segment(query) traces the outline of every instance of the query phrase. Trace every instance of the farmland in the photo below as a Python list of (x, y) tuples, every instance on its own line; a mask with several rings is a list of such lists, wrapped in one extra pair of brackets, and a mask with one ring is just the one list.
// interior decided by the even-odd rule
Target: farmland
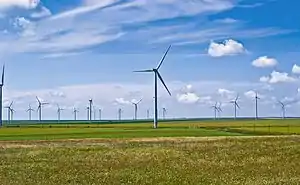
[(267, 120), (255, 121), (247, 120), (239, 121), (221, 120), (219, 121), (202, 121), (168, 122), (161, 123), (159, 129), (154, 130), (151, 123), (101, 124), (71, 124), (11, 125), (0, 129), (0, 184), (128, 184), (179, 184), (287, 184), (296, 185), (300, 180), (300, 120)]

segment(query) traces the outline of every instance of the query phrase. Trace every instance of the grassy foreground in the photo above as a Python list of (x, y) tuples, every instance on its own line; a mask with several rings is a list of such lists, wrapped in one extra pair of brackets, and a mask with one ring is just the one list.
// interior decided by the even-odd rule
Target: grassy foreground
[(300, 183), (300, 136), (246, 137), (241, 137), (178, 138), (118, 139), (41, 141), (0, 141), (0, 184), (6, 185), (17, 184), (41, 184), (45, 185), (56, 184), (110, 184), (114, 185), (125, 184), (151, 185), (156, 184), (163, 185), (227, 184), (231, 185), (240, 184), (248, 185), (259, 184), (282, 184), (295, 185)]

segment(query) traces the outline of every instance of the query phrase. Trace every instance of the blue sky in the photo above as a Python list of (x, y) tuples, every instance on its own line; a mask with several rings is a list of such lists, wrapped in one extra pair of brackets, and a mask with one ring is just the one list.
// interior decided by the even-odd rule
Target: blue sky
[(133, 118), (133, 106), (129, 103), (143, 97), (139, 112), (139, 118), (145, 117), (147, 108), (152, 111), (153, 79), (152, 74), (134, 74), (133, 70), (152, 68), (156, 66), (168, 46), (173, 46), (161, 69), (162, 74), (173, 94), (170, 98), (161, 85), (159, 91), (159, 108), (167, 107), (169, 117), (204, 117), (213, 116), (213, 112), (210, 108), (216, 100), (222, 102), (224, 111), (221, 115), (228, 117), (233, 115), (233, 106), (227, 103), (239, 93), (241, 97), (240, 103), (242, 108), (239, 112), (239, 116), (254, 116), (254, 104), (253, 95), (256, 90), (261, 97), (260, 104), (260, 115), (265, 116), (280, 116), (280, 108), (276, 104), (276, 99), (289, 103), (287, 116), (298, 116), (300, 107), (298, 90), (300, 83), (299, 50), (300, 40), (299, 23), (300, 13), (296, 8), (300, 6), (300, 2), (293, 0), (288, 1), (280, 0), (162, 0), (74, 0), (70, 1), (46, 0), (0, 0), (0, 53), (1, 63), (5, 62), (7, 67), (4, 91), (4, 101), (6, 105), (13, 100), (16, 111), (15, 119), (26, 119), (28, 115), (25, 111), (29, 104), (36, 108), (35, 95), (51, 104), (44, 109), (44, 119), (56, 119), (56, 103), (66, 109), (62, 115), (63, 119), (72, 119), (72, 107), (78, 107), (80, 111), (80, 118), (85, 120), (88, 98), (94, 98), (96, 108), (103, 108), (103, 117), (108, 119), (117, 118), (117, 108), (123, 107), (125, 118)]

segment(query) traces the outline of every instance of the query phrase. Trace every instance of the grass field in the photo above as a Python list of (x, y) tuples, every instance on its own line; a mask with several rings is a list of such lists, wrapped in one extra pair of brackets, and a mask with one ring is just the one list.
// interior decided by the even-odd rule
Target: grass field
[(12, 125), (0, 129), (0, 140), (41, 140), (64, 139), (89, 138), (127, 138), (160, 137), (185, 137), (222, 136), (233, 136), (256, 135), (270, 135), (293, 134), (300, 134), (300, 120), (266, 120), (254, 121), (248, 120), (244, 121), (220, 120), (222, 121), (197, 121), (175, 122), (167, 122), (159, 124), (159, 129), (154, 130), (151, 123), (138, 123), (116, 124), (56, 124), (48, 125), (50, 124), (34, 125)]
[(129, 184), (148, 185), (157, 184), (162, 185), (227, 184), (231, 185), (240, 184), (250, 185), (257, 184), (282, 184), (295, 185), (300, 183), (300, 136), (265, 136), (257, 137), (249, 136), (247, 137), (216, 137), (186, 138), (106, 139), (43, 141), (0, 141), (0, 184), (6, 185), (17, 184), (41, 184), (45, 185), (56, 184), (110, 184), (114, 185)]

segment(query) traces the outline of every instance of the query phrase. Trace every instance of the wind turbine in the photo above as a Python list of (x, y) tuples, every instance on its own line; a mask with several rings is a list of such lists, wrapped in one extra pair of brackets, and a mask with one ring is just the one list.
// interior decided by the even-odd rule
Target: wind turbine
[(232, 103), (234, 106), (234, 112), (235, 110), (234, 117), (235, 115), (234, 119), (238, 118), (237, 117), (237, 108), (240, 109), (240, 107), (238, 103), (239, 97), (239, 95), (236, 96), (238, 97), (234, 98), (236, 99), (229, 102)]
[(93, 100), (91, 99), (89, 99), (89, 119), (91, 122), (92, 118), (92, 110)]
[(0, 87), (0, 127), (2, 127), (3, 123), (2, 119), (2, 115), (3, 101), (2, 103), (3, 97), (3, 88), (4, 84), (5, 70), (5, 65), (3, 65), (2, 73), (2, 77)]
[(141, 98), (139, 101), (135, 103), (133, 101), (132, 103), (134, 106), (134, 120), (137, 120), (137, 115), (139, 102), (140, 104), (142, 100)]
[(57, 110), (58, 118), (58, 122), (60, 122), (61, 116), (61, 111), (65, 110), (61, 108), (60, 107), (57, 103)]
[(36, 96), (36, 98), (38, 102), (38, 107), (37, 111), (39, 112), (39, 122), (43, 121), (42, 120), (42, 109), (43, 105), (47, 105), (50, 103), (42, 102), (41, 102), (39, 98)]
[(121, 120), (122, 118), (122, 109), (120, 107), (118, 110), (118, 119)]
[(258, 100), (260, 100), (259, 96), (258, 98), (258, 94), (256, 91), (255, 100), (255, 115), (256, 115), (255, 119), (258, 120)]
[(281, 106), (282, 114), (282, 119), (285, 119), (286, 110), (286, 106), (282, 101), (278, 101), (278, 102)]
[(156, 129), (158, 126), (158, 102), (157, 97), (158, 93), (157, 88), (157, 78), (159, 78), (159, 79), (164, 86), (165, 88), (168, 92), (171, 97), (171, 94), (158, 70), (159, 70), (167, 55), (171, 47), (171, 45), (170, 45), (165, 53), (163, 57), (156, 68), (151, 69), (147, 70), (136, 71), (134, 72), (147, 73), (154, 73), (154, 128)]
[(102, 119), (102, 110), (103, 109), (99, 108), (99, 121), (103, 120)]
[(166, 117), (167, 110), (166, 109), (166, 108), (163, 108), (162, 112), (163, 110), (162, 114), (163, 112), (163, 119), (167, 118)]
[(29, 103), (29, 108), (25, 111), (28, 112), (29, 116), (28, 114), (29, 118), (29, 121), (33, 120), (32, 119), (32, 113), (34, 110), (34, 108), (33, 110), (31, 106)]
[(12, 101), (9, 106), (3, 107), (7, 109), (8, 109), (8, 118), (7, 116), (8, 123), (11, 123), (11, 115), (12, 109), (13, 101)]
[(150, 111), (148, 108), (147, 113), (147, 119), (149, 119)]
[(218, 102), (216, 102), (214, 106), (212, 106), (210, 107), (214, 109), (214, 118), (216, 121), (217, 117), (218, 108), (217, 105), (218, 107)]
[(77, 114), (79, 111), (74, 107), (73, 111), (74, 117), (75, 122), (77, 119)]

